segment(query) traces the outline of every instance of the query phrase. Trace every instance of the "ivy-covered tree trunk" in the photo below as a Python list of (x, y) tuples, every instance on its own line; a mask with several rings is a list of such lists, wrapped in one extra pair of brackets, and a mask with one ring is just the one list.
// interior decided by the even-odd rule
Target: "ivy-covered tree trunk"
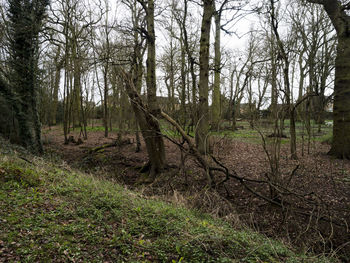
[(41, 139), (41, 126), (37, 107), (38, 91), (38, 51), (39, 47), (38, 40), (48, 0), (35, 1), (31, 0), (9, 0), (9, 8), (8, 13), (10, 22), (9, 25), (10, 45), (9, 52), (11, 57), (10, 62), (11, 71), (10, 84), (13, 90), (14, 96), (18, 95), (18, 101), (19, 105), (16, 114), (19, 126), (19, 132), (21, 144), (26, 147), (32, 150), (40, 153), (43, 151)]

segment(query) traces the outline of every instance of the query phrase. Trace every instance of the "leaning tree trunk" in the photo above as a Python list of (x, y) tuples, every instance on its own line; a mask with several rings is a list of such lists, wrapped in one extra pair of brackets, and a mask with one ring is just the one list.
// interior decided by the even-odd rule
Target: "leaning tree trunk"
[(130, 76), (122, 71), (122, 76), (126, 83), (125, 88), (128, 94), (133, 109), (140, 127), (141, 132), (145, 142), (148, 155), (149, 159), (149, 181), (153, 181), (155, 176), (159, 174), (164, 168), (166, 159), (165, 158), (164, 144), (160, 144), (158, 140), (161, 135), (160, 126), (158, 120), (144, 104), (140, 97)]

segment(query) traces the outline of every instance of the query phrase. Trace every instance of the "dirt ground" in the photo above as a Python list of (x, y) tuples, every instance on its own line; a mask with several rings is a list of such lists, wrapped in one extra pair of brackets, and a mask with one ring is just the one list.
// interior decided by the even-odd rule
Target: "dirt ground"
[[(312, 250), (317, 253), (332, 253), (341, 257), (344, 262), (350, 262), (350, 160), (337, 160), (327, 155), (330, 146), (316, 142), (312, 142), (309, 155), (305, 149), (303, 157), (300, 144), (298, 148), (299, 160), (290, 160), (289, 155), (289, 144), (282, 144), (279, 166), (283, 188), (280, 193), (279, 206), (273, 205), (260, 198), (259, 195), (269, 196), (270, 192), (268, 185), (257, 183), (248, 183), (255, 194), (243, 187), (239, 181), (232, 179), (214, 189), (207, 189), (206, 184), (206, 177), (204, 171), (190, 155), (182, 154), (177, 145), (165, 139), (166, 153), (168, 163), (172, 168), (150, 185), (138, 185), (139, 171), (140, 167), (147, 163), (147, 153), (143, 142), (141, 152), (135, 153), (136, 144), (134, 135), (123, 135), (123, 139), (127, 139), (131, 142), (122, 146), (112, 147), (93, 153), (89, 152), (91, 148), (114, 142), (117, 138), (117, 134), (113, 131), (108, 138), (104, 138), (104, 132), (100, 131), (88, 132), (88, 139), (81, 145), (70, 144), (64, 145), (63, 130), (59, 127), (54, 127), (49, 130), (44, 130), (43, 138), (47, 152), (53, 156), (59, 155), (64, 161), (74, 167), (103, 176), (123, 184), (128, 188), (135, 189), (150, 197), (160, 197), (170, 202), (175, 202), (210, 213), (216, 216), (222, 217), (237, 227), (248, 226), (268, 236), (278, 238), (304, 249)], [(261, 144), (245, 142), (234, 139), (217, 137), (213, 149), (213, 155), (228, 168), (242, 177), (266, 181), (270, 171), (268, 159)], [(223, 179), (222, 174), (214, 178), (217, 182)], [(71, 132), (75, 138), (79, 138), (79, 132)]]

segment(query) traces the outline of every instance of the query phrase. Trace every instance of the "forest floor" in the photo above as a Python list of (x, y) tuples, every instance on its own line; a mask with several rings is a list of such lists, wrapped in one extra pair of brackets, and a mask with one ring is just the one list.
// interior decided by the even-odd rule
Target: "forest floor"
[[(204, 211), (225, 219), (237, 227), (246, 225), (268, 236), (281, 239), (305, 250), (339, 256), (345, 262), (350, 262), (350, 160), (337, 160), (327, 155), (330, 146), (319, 141), (327, 137), (328, 130), (311, 140), (308, 148), (307, 143), (302, 144), (302, 138), (298, 136), (298, 160), (290, 160), (288, 138), (282, 141), (280, 158), (278, 164), (281, 178), (279, 182), (284, 187), (280, 193), (279, 206), (271, 205), (258, 195), (269, 196), (269, 188), (266, 184), (248, 183), (255, 194), (243, 187), (240, 182), (231, 179), (216, 189), (208, 189), (205, 173), (190, 155), (182, 154), (178, 147), (169, 140), (165, 140), (167, 160), (170, 167), (178, 167), (163, 175), (150, 185), (138, 184), (139, 169), (147, 162), (147, 153), (143, 142), (140, 153), (135, 152), (135, 137), (130, 134), (124, 134), (122, 138), (127, 139), (132, 143), (120, 146), (107, 148), (92, 153), (91, 149), (109, 143), (115, 142), (118, 136), (117, 132), (111, 132), (109, 137), (105, 138), (102, 129), (95, 129), (88, 132), (88, 139), (81, 145), (70, 144), (64, 145), (62, 127), (53, 127), (44, 131), (43, 137), (46, 149), (50, 153), (52, 158), (60, 157), (70, 165), (88, 172), (98, 172), (110, 180), (120, 183), (145, 195), (160, 197), (164, 200)], [(215, 133), (213, 148), (213, 155), (230, 170), (236, 172), (239, 176), (251, 179), (266, 180), (270, 173), (270, 164), (257, 132), (245, 126), (239, 133)], [(272, 149), (271, 139), (266, 138), (268, 152)], [(71, 132), (75, 138), (79, 138), (79, 132)], [(218, 181), (223, 178), (214, 178)], [(179, 137), (173, 137), (180, 141)]]
[(195, 210), (191, 210), (179, 204), (173, 205), (152, 196), (146, 196), (136, 191), (131, 191), (121, 185), (99, 176), (97, 171), (92, 175), (72, 168), (61, 160), (52, 160), (46, 155), (40, 157), (31, 154), (23, 148), (11, 144), (0, 136), (0, 262), (138, 262), (142, 263), (161, 262), (205, 262), (260, 263), (267, 262), (276, 263), (280, 262), (289, 263), (339, 263), (335, 257), (311, 254), (306, 251), (297, 252), (288, 245), (255, 232), (248, 228), (235, 228), (223, 220)]

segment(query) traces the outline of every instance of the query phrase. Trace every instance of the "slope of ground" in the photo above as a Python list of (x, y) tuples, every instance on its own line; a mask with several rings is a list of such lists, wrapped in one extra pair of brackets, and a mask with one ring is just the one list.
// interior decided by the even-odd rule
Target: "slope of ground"
[[(138, 184), (139, 170), (147, 161), (147, 153), (143, 144), (140, 152), (135, 153), (135, 144), (129, 144), (118, 147), (105, 148), (92, 154), (89, 149), (117, 140), (117, 132), (111, 132), (109, 138), (104, 138), (103, 130), (99, 129), (88, 132), (88, 139), (81, 145), (70, 144), (64, 146), (62, 127), (54, 127), (45, 133), (46, 148), (54, 160), (58, 155), (71, 165), (88, 172), (98, 173), (111, 181), (116, 181), (127, 187), (141, 192), (147, 196), (157, 196), (176, 203), (181, 202), (187, 207), (199, 209), (219, 217), (223, 217), (234, 225), (243, 223), (267, 236), (283, 240), (293, 246), (319, 254), (337, 255), (344, 262), (350, 262), (350, 205), (350, 160), (336, 160), (326, 154), (330, 146), (319, 142), (329, 135), (329, 128), (325, 127), (319, 137), (313, 137), (309, 144), (306, 137), (298, 137), (298, 152), (299, 160), (290, 160), (288, 138), (283, 141), (278, 167), (284, 188), (281, 198), (282, 207), (273, 206), (245, 189), (238, 181), (230, 180), (213, 191), (208, 190), (205, 174), (189, 153), (181, 153), (177, 146), (166, 139), (165, 144), (168, 164), (177, 168), (163, 175), (152, 184), (144, 186)], [(251, 179), (266, 180), (271, 172), (267, 156), (258, 140), (258, 133), (249, 129), (248, 125), (239, 133), (228, 131), (216, 134), (213, 152), (216, 158), (230, 170), (234, 171), (240, 176)], [(250, 187), (255, 191), (265, 196), (269, 196), (269, 189), (266, 185), (250, 183)], [(169, 130), (167, 134), (180, 143), (182, 139)], [(135, 141), (133, 135), (124, 133), (123, 137)], [(266, 137), (268, 151), (273, 147)], [(224, 176), (216, 175), (215, 180), (220, 181)], [(79, 132), (70, 133), (78, 138)], [(254, 139), (249, 138), (254, 132)], [(249, 136), (243, 140), (243, 136)]]
[(14, 149), (1, 140), (2, 147), (0, 153), (0, 262), (162, 262), (329, 262), (329, 259), (295, 254), (284, 245), (248, 230), (235, 231), (228, 224), (201, 213), (155, 200), (147, 199), (140, 194), (129, 191), (111, 182), (72, 170), (69, 166), (50, 163), (42, 159), (31, 156), (19, 148)]

